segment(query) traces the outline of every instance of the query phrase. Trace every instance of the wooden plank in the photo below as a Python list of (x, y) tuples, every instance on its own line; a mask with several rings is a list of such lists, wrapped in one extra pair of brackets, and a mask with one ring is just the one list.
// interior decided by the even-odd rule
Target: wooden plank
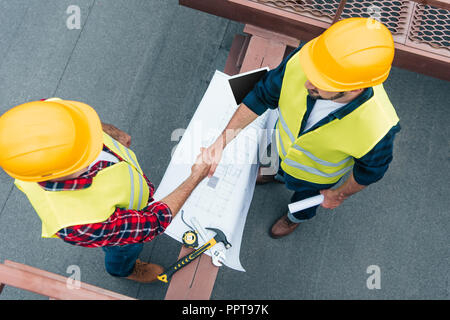
[(284, 53), (286, 49), (286, 45), (280, 42), (276, 42), (259, 36), (252, 36), (240, 71), (241, 73), (267, 66), (271, 69), (275, 68), (282, 60)]
[(108, 295), (101, 294), (81, 287), (77, 289), (69, 289), (65, 283), (58, 280), (48, 278), (44, 276), (29, 272), (17, 269), (13, 267), (2, 264), (0, 264), (0, 282), (4, 284), (45, 296), (56, 299), (67, 300), (119, 300)]
[(284, 44), (287, 46), (293, 47), (295, 48), (299, 46), (300, 42), (300, 40), (283, 34), (278, 33), (262, 28), (253, 25), (247, 24), (244, 27), (243, 33), (247, 33), (253, 35), (259, 36), (263, 38), (269, 39), (272, 41), (279, 42)]
[(394, 57), (393, 65), (397, 67), (406, 69), (444, 80), (450, 81), (450, 58), (417, 49), (400, 44), (396, 44), (396, 51)]
[[(167, 291), (166, 293), (165, 300), (189, 300), (189, 293), (195, 274), (201, 256), (183, 268), (175, 273), (172, 277)], [(178, 260), (187, 255), (193, 252), (194, 250), (182, 246), (179, 255), (177, 259)]]
[(210, 256), (204, 254), (198, 259), (200, 259), (190, 290), (188, 298), (192, 300), (209, 300), (213, 290), (216, 278), (218, 273), (219, 267), (212, 264), (212, 260)]
[(286, 46), (283, 44), (278, 44), (280, 43), (275, 44), (272, 42), (270, 42), (267, 48), (266, 55), (264, 59), (262, 67), (266, 66), (270, 69), (274, 69), (275, 68), (282, 62), (284, 54), (286, 50)]
[(239, 34), (234, 37), (225, 65), (224, 72), (229, 75), (234, 75), (238, 74), (241, 66), (242, 60), (241, 62), (242, 51), (245, 50), (245, 45), (248, 37)]
[[(206, 300), (210, 299), (219, 268), (213, 265), (211, 261), (211, 257), (203, 253), (200, 257), (178, 271), (173, 275), (166, 293), (165, 300)], [(189, 249), (182, 246), (178, 259), (180, 259), (194, 251), (193, 249)]]
[[(60, 275), (30, 266), (8, 260), (4, 260), (4, 264), (15, 269), (24, 271), (28, 272), (54, 280), (66, 283), (68, 278)], [(104, 295), (110, 296), (112, 298), (123, 300), (137, 300), (133, 298), (128, 296), (127, 296), (111, 291), (92, 285), (80, 281), (80, 287)]]
[[(261, 67), (264, 60), (266, 50), (266, 46), (268, 42), (267, 39), (256, 36), (252, 36), (250, 40), (248, 48), (240, 72), (242, 73), (250, 71)], [(252, 51), (252, 54), (247, 54)]]

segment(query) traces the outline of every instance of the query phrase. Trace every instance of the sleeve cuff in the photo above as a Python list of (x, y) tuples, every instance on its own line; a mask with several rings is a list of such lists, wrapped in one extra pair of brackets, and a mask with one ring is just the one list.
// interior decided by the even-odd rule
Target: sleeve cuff
[(382, 168), (377, 168), (372, 170), (368, 168), (361, 167), (355, 164), (354, 168), (353, 169), (353, 176), (356, 182), (361, 185), (367, 186), (376, 182), (382, 179), (384, 175), (388, 168), (388, 165)]
[(156, 215), (159, 222), (160, 228), (159, 233), (164, 232), (165, 230), (169, 225), (172, 221), (173, 217), (171, 210), (167, 204), (163, 202), (159, 201), (156, 201), (152, 203), (147, 207), (147, 210), (155, 214)]
[(260, 101), (258, 97), (255, 93), (256, 92), (252, 91), (241, 101), (251, 110), (256, 114), (259, 116), (263, 114), (268, 108)]

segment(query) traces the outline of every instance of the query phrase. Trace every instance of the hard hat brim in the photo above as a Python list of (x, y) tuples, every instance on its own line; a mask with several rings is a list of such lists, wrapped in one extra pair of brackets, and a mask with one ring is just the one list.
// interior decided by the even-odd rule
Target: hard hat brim
[(318, 39), (318, 36), (308, 42), (301, 48), (299, 53), (300, 63), (305, 74), (308, 80), (316, 87), (320, 89), (325, 91), (336, 92), (346, 91), (350, 89), (348, 89), (337, 85), (325, 77), (323, 75), (318, 69), (316, 63), (313, 58), (312, 51), (314, 46)]

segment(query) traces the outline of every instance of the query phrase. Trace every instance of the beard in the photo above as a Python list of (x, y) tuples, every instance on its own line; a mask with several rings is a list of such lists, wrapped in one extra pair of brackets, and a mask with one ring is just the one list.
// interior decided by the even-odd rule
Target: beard
[(345, 94), (345, 92), (339, 92), (335, 95), (329, 98), (325, 98), (320, 95), (318, 91), (313, 90), (309, 89), (307, 89), (308, 93), (310, 97), (316, 100), (318, 99), (327, 100), (335, 100), (340, 98), (344, 96)]
[(310, 89), (307, 89), (308, 93), (308, 95), (312, 98), (316, 100), (319, 99), (324, 99), (318, 92)]

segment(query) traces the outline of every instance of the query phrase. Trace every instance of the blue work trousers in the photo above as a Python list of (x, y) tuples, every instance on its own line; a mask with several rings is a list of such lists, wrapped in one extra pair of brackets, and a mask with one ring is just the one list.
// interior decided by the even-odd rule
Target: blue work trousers
[[(312, 183), (294, 178), (286, 173), (282, 169), (280, 165), (275, 179), (284, 183), (288, 189), (293, 190), (294, 192), (291, 198), (290, 203), (291, 203), (306, 199), (320, 194), (320, 190), (328, 189), (337, 184), (318, 184)], [(314, 206), (298, 212), (292, 213), (288, 212), (288, 217), (292, 222), (297, 223), (303, 222), (315, 216), (318, 206)]]
[(105, 253), (105, 267), (107, 272), (113, 276), (120, 277), (125, 277), (129, 276), (132, 272), (137, 259), (143, 248), (143, 243), (139, 243), (135, 244), (131, 244), (120, 246), (106, 246), (102, 248)]

